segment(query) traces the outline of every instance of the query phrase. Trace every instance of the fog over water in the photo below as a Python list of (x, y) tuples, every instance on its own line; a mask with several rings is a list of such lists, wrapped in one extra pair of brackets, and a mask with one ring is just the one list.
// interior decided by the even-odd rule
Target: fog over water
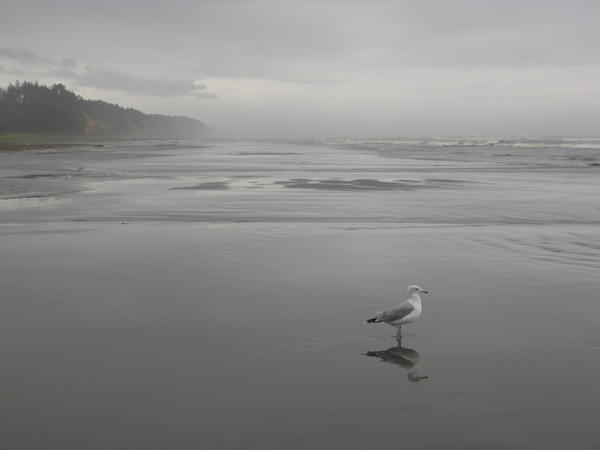
[(189, 115), (214, 127), (221, 136), (262, 137), (400, 136), (481, 135), (509, 136), (598, 134), (600, 61), (598, 52), (600, 3), (588, 0), (537, 0), (519, 1), (441, 0), (415, 1), (293, 0), (164, 1), (105, 0), (101, 2), (23, 0), (0, 4), (0, 86), (24, 80), (63, 84), (85, 98), (100, 99), (151, 113)]
[[(116, 448), (366, 448), (371, 446), (421, 448), (597, 448), (600, 405), (597, 382), (600, 365), (599, 302), (600, 140), (585, 137), (541, 139), (343, 139), (114, 142), (98, 147), (0, 152), (0, 399), (0, 447), (13, 449)], [(421, 319), (402, 328), (405, 335), (398, 343), (393, 327), (361, 323), (372, 315), (405, 299), (406, 287), (415, 282), (427, 289)]]

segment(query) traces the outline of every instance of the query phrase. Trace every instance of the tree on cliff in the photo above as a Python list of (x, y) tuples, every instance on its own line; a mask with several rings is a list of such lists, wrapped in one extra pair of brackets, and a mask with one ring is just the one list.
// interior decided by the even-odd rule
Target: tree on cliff
[(29, 82), (17, 82), (5, 88), (0, 88), (0, 133), (41, 133), (75, 135), (91, 135), (99, 137), (126, 137), (155, 138), (200, 137), (210, 129), (203, 123), (192, 118), (158, 115), (149, 115), (131, 108), (126, 109), (100, 100), (86, 100), (66, 89), (65, 85), (57, 84), (49, 87)]
[(21, 83), (17, 82), (5, 89), (0, 88), (0, 132), (47, 133), (74, 134), (83, 134), (87, 120), (82, 113), (82, 99), (66, 89), (64, 85), (58, 84), (48, 87), (28, 82)]

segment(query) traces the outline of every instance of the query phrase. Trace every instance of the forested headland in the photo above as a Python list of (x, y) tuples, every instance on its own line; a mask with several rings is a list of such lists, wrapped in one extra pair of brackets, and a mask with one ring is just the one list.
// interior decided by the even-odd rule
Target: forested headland
[(50, 87), (29, 82), (17, 82), (5, 88), (0, 87), (0, 134), (34, 134), (65, 136), (86, 136), (92, 138), (140, 138), (144, 139), (163, 138), (191, 138), (200, 137), (210, 132), (210, 127), (200, 121), (188, 117), (146, 114), (132, 108), (126, 108), (99, 100), (87, 100), (70, 91), (63, 84), (56, 84)]

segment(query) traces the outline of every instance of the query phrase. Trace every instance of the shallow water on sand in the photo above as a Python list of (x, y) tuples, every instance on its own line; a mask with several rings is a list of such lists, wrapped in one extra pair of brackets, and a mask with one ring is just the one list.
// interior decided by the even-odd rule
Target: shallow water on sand
[[(597, 448), (600, 407), (597, 380), (600, 370), (599, 291), (600, 247), (597, 239), (600, 220), (598, 151), (595, 141), (328, 141), (252, 141), (115, 143), (96, 148), (0, 153), (0, 399), (0, 447), (13, 449), (114, 448), (363, 448), (376, 446), (418, 448)], [(398, 343), (390, 326), (361, 324), (372, 314), (402, 301), (410, 282), (429, 288), (420, 320), (404, 327), (404, 338)]]

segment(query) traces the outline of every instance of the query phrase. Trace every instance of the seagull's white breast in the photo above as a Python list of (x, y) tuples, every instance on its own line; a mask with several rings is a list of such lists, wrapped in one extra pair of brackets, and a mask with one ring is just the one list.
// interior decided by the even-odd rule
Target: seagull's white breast
[(416, 301), (412, 302), (411, 300), (411, 303), (414, 308), (412, 312), (396, 323), (400, 324), (409, 323), (414, 321), (420, 317), (422, 310), (422, 305), (420, 301)]

